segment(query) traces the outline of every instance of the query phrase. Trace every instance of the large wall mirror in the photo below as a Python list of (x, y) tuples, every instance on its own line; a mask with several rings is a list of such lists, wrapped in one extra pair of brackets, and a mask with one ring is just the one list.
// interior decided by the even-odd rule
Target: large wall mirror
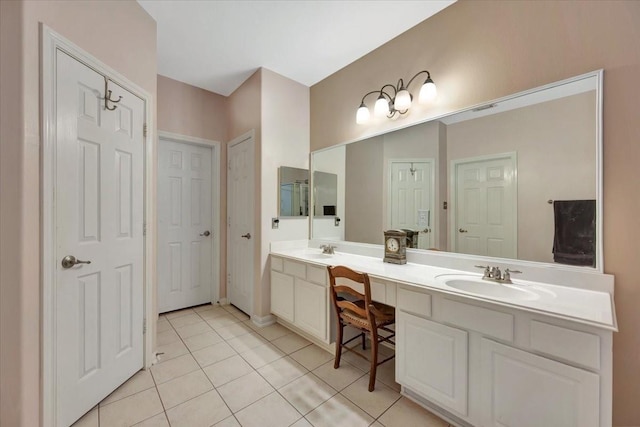
[(601, 138), (602, 72), (597, 71), (489, 102), (479, 106), (388, 133), (312, 153), (312, 170), (321, 170), (329, 165), (337, 176), (337, 206), (344, 206), (341, 229), (324, 226), (320, 217), (311, 221), (311, 237), (382, 245), (384, 229), (403, 229), (413, 236), (411, 244), (415, 250), (435, 250), (468, 254), (602, 269), (602, 197)]
[(309, 215), (309, 170), (305, 169), (286, 167), (279, 167), (279, 217), (300, 217)]

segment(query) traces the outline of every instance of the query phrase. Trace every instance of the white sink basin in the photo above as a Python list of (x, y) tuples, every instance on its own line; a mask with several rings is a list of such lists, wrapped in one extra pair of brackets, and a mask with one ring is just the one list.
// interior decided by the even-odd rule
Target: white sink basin
[(333, 257), (335, 255), (330, 254), (318, 253), (305, 253), (305, 255), (304, 256), (311, 259), (328, 259)]
[(480, 296), (510, 300), (536, 300), (540, 298), (539, 294), (529, 289), (511, 284), (501, 284), (496, 282), (484, 280), (480, 277), (468, 275), (458, 275), (446, 274), (435, 277), (438, 281), (446, 286), (459, 291)]

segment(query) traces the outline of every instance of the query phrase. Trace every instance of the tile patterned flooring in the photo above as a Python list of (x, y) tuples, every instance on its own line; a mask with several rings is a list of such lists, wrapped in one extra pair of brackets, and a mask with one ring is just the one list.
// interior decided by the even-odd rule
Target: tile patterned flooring
[(277, 324), (261, 328), (253, 324), (245, 314), (231, 306), (207, 305), (161, 315), (158, 323), (157, 340), (160, 362), (147, 370), (141, 370), (77, 422), (74, 427), (151, 426), (224, 427), (342, 427), (374, 426), (379, 427), (447, 427), (447, 423), (399, 394), (400, 387), (395, 381), (393, 360), (379, 366), (375, 391), (367, 392), (369, 363), (349, 353), (344, 355), (339, 370), (333, 370), (333, 354), (329, 353), (286, 328)]

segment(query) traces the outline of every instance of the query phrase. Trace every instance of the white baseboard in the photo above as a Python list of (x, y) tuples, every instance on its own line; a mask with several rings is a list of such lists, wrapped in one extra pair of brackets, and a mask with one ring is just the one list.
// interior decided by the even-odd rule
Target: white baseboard
[(271, 325), (276, 323), (276, 319), (275, 316), (271, 315), (264, 316), (260, 317), (261, 316), (252, 315), (251, 318), (252, 322), (256, 325), (260, 327), (263, 327)]

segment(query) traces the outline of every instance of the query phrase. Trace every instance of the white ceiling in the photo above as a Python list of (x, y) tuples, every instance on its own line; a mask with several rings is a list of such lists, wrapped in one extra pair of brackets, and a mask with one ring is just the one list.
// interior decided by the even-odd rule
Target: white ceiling
[(395, 1), (321, 1), (317, 0), (261, 1), (198, 1), (138, 0), (142, 7), (157, 21), (158, 41), (158, 73), (165, 76), (227, 96), (245, 81), (258, 67), (264, 67), (310, 87), (311, 86), (448, 6), (454, 2), (449, 0)]

